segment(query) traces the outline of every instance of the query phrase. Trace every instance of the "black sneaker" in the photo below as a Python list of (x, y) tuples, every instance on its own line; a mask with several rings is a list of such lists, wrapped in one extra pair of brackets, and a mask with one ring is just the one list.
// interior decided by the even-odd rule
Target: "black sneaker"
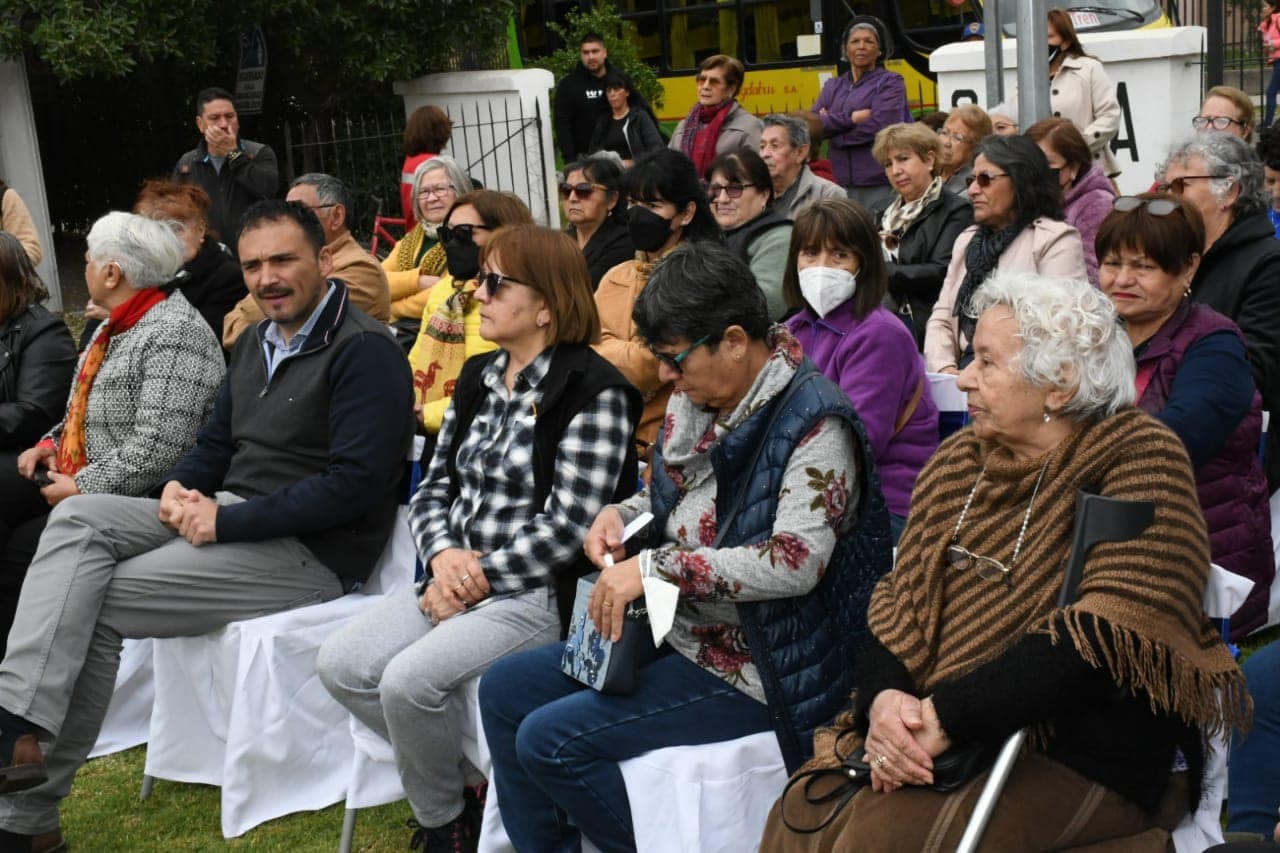
[(472, 831), (465, 809), (463, 814), (446, 824), (438, 827), (423, 827), (413, 818), (408, 819), (406, 825), (414, 830), (409, 843), (409, 850), (421, 850), (425, 853), (476, 853), (478, 846), (478, 832)]

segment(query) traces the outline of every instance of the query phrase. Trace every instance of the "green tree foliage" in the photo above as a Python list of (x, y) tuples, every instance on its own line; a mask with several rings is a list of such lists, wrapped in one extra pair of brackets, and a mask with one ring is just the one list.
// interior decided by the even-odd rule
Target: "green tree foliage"
[(288, 69), (288, 75), (327, 100), (356, 96), (371, 84), (410, 78), (435, 71), (504, 66), (505, 24), (513, 9), (513, 0), (482, 2), (465, 0), (313, 0), (0, 0), (0, 54), (9, 59), (28, 51), (63, 81), (121, 78), (158, 62), (207, 73), (234, 66), (238, 33), (251, 22), (261, 24), (267, 39), (270, 63)]
[(604, 38), (610, 65), (623, 71), (631, 78), (637, 89), (655, 109), (662, 106), (662, 87), (653, 69), (640, 58), (634, 24), (622, 19), (613, 4), (605, 0), (586, 12), (570, 11), (563, 26), (555, 23), (548, 24), (550, 28), (566, 45), (537, 64), (553, 72), (557, 83), (577, 66), (580, 60), (579, 49), (581, 38), (589, 33), (600, 33)]

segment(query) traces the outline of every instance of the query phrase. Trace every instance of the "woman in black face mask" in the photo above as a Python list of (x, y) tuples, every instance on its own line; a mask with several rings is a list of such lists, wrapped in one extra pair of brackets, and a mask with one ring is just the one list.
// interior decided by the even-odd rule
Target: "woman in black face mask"
[(683, 242), (694, 240), (722, 240), (720, 229), (710, 211), (705, 193), (692, 163), (682, 152), (664, 149), (640, 159), (626, 176), (625, 188), (629, 201), (627, 226), (637, 251), (636, 259), (619, 264), (604, 275), (596, 291), (595, 300), (601, 323), (601, 339), (594, 349), (615, 366), (645, 395), (646, 404), (636, 436), (643, 459), (655, 438), (672, 388), (658, 377), (658, 363), (636, 331), (632, 316), (633, 308), (655, 263)]
[(479, 305), (474, 298), (481, 248), (499, 227), (533, 223), (527, 206), (512, 193), (481, 190), (461, 195), (452, 205), (437, 232), (446, 256), (446, 272), (430, 290), (417, 338), (409, 355), (415, 390), (415, 409), (420, 425), (428, 437), (428, 459), (464, 361), (471, 356), (493, 350), (496, 345), (480, 337)]

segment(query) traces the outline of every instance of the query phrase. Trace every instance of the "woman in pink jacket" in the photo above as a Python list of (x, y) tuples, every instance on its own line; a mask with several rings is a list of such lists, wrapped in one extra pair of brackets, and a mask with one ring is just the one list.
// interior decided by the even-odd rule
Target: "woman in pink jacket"
[(1277, 95), (1280, 91), (1280, 51), (1280, 10), (1275, 3), (1263, 0), (1262, 5), (1262, 19), (1258, 27), (1263, 41), (1268, 64), (1273, 69), (1266, 93), (1263, 127), (1270, 127), (1274, 118)]
[(973, 359), (971, 344), (976, 318), (969, 315), (973, 294), (994, 270), (1025, 270), (1052, 277), (1087, 278), (1081, 239), (1076, 229), (1063, 222), (1061, 193), (1044, 154), (1036, 144), (1024, 136), (1004, 137), (992, 135), (979, 144), (967, 191), (974, 210), (974, 223), (956, 241), (947, 274), (927, 326), (924, 349), (928, 371), (956, 373)]

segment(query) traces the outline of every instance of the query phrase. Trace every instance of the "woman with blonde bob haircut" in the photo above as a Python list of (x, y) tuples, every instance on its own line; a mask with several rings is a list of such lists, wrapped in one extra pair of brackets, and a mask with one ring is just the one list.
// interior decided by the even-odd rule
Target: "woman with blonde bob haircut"
[(588, 569), (582, 548), (592, 520), (608, 504), (630, 496), (638, 479), (633, 433), (643, 405), (639, 394), (618, 371), (588, 346), (600, 332), (585, 259), (570, 236), (535, 224), (499, 228), (483, 247), (474, 299), (479, 303), (480, 333), (499, 348), (468, 360), (458, 377), (428, 472), (410, 504), (410, 526), (428, 576), (424, 583), (365, 610), (326, 641), (317, 658), (321, 680), (336, 699), (391, 743), (413, 816), (411, 846), (432, 850), (475, 849), (483, 801), (472, 788), (483, 778), (463, 757), (453, 721), (460, 711), (458, 689), (505, 655), (555, 642), (564, 632), (577, 578)]
[(966, 178), (972, 174), (976, 145), (994, 132), (990, 116), (980, 107), (974, 104), (966, 104), (953, 109), (938, 134), (941, 142), (940, 163), (940, 172), (947, 190), (963, 196), (967, 187)]
[(917, 349), (922, 349), (928, 320), (943, 283), (956, 239), (972, 221), (973, 211), (967, 200), (959, 195), (948, 192), (940, 176), (942, 143), (940, 135), (920, 123), (899, 123), (878, 132), (872, 154), (884, 168), (894, 194), (888, 201), (874, 209), (888, 263), (888, 307), (896, 312), (914, 335)]
[[(1206, 733), (1246, 724), (1250, 713), (1245, 679), (1201, 608), (1209, 571), (1209, 543), (1187, 454), (1176, 434), (1135, 407), (1135, 369), (1129, 340), (1108, 297), (1084, 281), (997, 270), (974, 295), (976, 359), (958, 376), (973, 421), (941, 446), (921, 472), (894, 571), (880, 579), (867, 612), (872, 638), (857, 665), (858, 688), (849, 708), (816, 737), (813, 767), (836, 768), (860, 745), (871, 768), (869, 782), (845, 801), (830, 795), (829, 780), (792, 786), (770, 816), (761, 851), (956, 849), (1000, 743), (1020, 728), (1032, 731), (982, 839), (984, 850), (1166, 850), (1172, 829), (1199, 803)], [(1077, 493), (1083, 489), (1114, 499), (1152, 502), (1154, 520), (1133, 540), (1099, 543), (1088, 551), (1074, 602), (1057, 604), (1075, 525)]]

